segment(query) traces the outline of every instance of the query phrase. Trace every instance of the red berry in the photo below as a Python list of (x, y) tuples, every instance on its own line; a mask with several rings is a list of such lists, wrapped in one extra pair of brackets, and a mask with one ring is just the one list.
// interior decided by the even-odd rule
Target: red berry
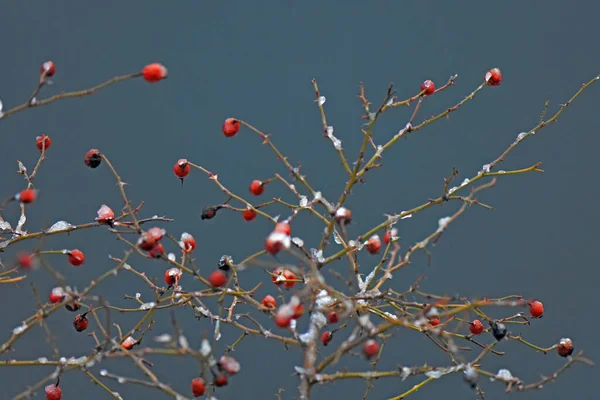
[(226, 373), (230, 376), (232, 376), (240, 372), (241, 367), (239, 362), (232, 357), (228, 356), (222, 356), (218, 362), (218, 366), (220, 370), (225, 372)]
[(167, 68), (161, 64), (157, 63), (153, 63), (145, 66), (142, 70), (142, 75), (145, 80), (152, 83), (157, 82), (167, 77), (168, 73)]
[(573, 346), (572, 340), (568, 338), (562, 338), (559, 343), (557, 347), (557, 351), (560, 356), (565, 357), (572, 355), (574, 349)]
[(191, 385), (192, 393), (195, 396), (201, 396), (205, 393), (206, 389), (206, 385), (204, 379), (200, 378), (196, 378), (191, 381)]
[(215, 270), (210, 274), (209, 279), (210, 284), (214, 287), (221, 287), (227, 284), (227, 277), (225, 273), (223, 271), (219, 270)]
[(251, 182), (249, 189), (252, 194), (256, 196), (257, 196), (261, 195), (264, 191), (265, 187), (265, 185), (262, 181), (258, 180), (255, 180)]
[(154, 244), (148, 253), (149, 256), (153, 258), (159, 258), (163, 255), (165, 254), (165, 246), (162, 245), (162, 243), (154, 243)]
[(435, 86), (434, 82), (430, 80), (425, 80), (421, 85), (421, 91), (425, 92), (422, 94), (426, 95), (430, 95), (434, 93), (435, 91)]
[(106, 205), (104, 203), (97, 212), (97, 216), (96, 221), (100, 222), (101, 223), (112, 224), (115, 215), (112, 209)]
[(222, 128), (223, 133), (227, 137), (232, 137), (236, 135), (239, 130), (241, 125), (239, 121), (233, 118), (227, 118), (224, 122)]
[(434, 317), (430, 319), (430, 322), (429, 320), (431, 326), (434, 327), (440, 324), (440, 319), (438, 317)]
[(129, 350), (136, 344), (136, 340), (132, 337), (130, 336), (121, 343), (121, 347), (127, 350)]
[(149, 251), (153, 248), (156, 242), (156, 241), (148, 232), (144, 232), (139, 238), (137, 242), (138, 247), (139, 247), (143, 250)]
[(330, 331), (326, 331), (322, 334), (321, 339), (321, 341), (324, 346), (325, 346), (331, 341), (333, 336), (331, 332)]
[(275, 298), (273, 296), (269, 295), (268, 295), (264, 297), (261, 303), (265, 308), (275, 308), (277, 307), (277, 303)]
[(147, 232), (151, 239), (155, 241), (156, 242), (160, 241), (162, 238), (166, 233), (166, 231), (162, 228), (157, 227), (153, 227), (147, 230)]
[(100, 152), (96, 149), (90, 149), (86, 154), (84, 160), (84, 162), (88, 167), (93, 169), (98, 167), (101, 163), (102, 159)]
[(48, 150), (48, 149), (51, 145), (51, 141), (50, 137), (44, 134), (41, 135), (36, 137), (36, 145), (37, 147), (40, 151), (45, 150), (43, 151)]
[(219, 374), (215, 377), (214, 381), (214, 385), (217, 387), (219, 387), (226, 386), (228, 383), (228, 378), (226, 374)]
[(391, 230), (386, 231), (386, 232), (383, 239), (385, 244), (389, 244), (390, 240), (392, 240), (397, 237), (398, 232), (396, 228), (392, 228)]
[(331, 311), (327, 316), (329, 323), (334, 324), (338, 322), (339, 321), (339, 317), (337, 313), (335, 311)]
[(73, 325), (76, 330), (76, 331), (81, 332), (87, 329), (88, 325), (88, 318), (87, 318), (85, 313), (83, 314), (79, 314), (75, 317), (73, 321)]
[(298, 303), (295, 307), (293, 307), (294, 314), (292, 316), (293, 319), (299, 319), (304, 313), (304, 307), (302, 303)]
[(478, 335), (482, 333), (484, 329), (482, 322), (476, 319), (471, 322), (469, 328), (472, 334), (474, 335)]
[(274, 271), (274, 275), (272, 277), (272, 282), (277, 285), (281, 285), (283, 283), (286, 288), (288, 289), (292, 287), (296, 284), (295, 280), (297, 279), (296, 275), (292, 271), (279, 267)]
[(272, 232), (267, 238), (265, 242), (265, 250), (270, 254), (275, 255), (284, 248), (289, 248), (291, 244), (290, 236), (280, 232)]
[(500, 69), (496, 68), (494, 68), (486, 72), (484, 79), (488, 86), (497, 86), (501, 83), (502, 79), (502, 75)]
[(543, 303), (539, 301), (536, 300), (529, 303), (530, 310), (529, 310), (532, 317), (535, 318), (540, 318), (543, 316), (544, 310)]
[(66, 293), (62, 287), (56, 287), (51, 290), (49, 297), (49, 301), (53, 304), (55, 304), (63, 301), (66, 296)]
[(71, 265), (75, 266), (79, 266), (83, 264), (85, 260), (85, 257), (83, 252), (77, 249), (75, 249), (68, 252), (68, 260)]
[(335, 221), (341, 224), (348, 224), (350, 223), (352, 218), (352, 214), (350, 210), (344, 207), (339, 207), (335, 212), (334, 217)]
[(22, 253), (18, 255), (17, 262), (20, 268), (28, 269), (31, 268), (33, 264), (33, 255), (28, 253)]
[(290, 234), (291, 236), (291, 227), (289, 223), (290, 222), (285, 222), (281, 222), (277, 223), (274, 229), (274, 232), (277, 232), (282, 233), (289, 236)]
[(197, 245), (196, 241), (192, 235), (186, 232), (185, 232), (181, 234), (180, 245), (185, 253), (190, 253), (194, 251)]
[(55, 75), (56, 69), (55, 64), (51, 61), (47, 61), (41, 64), (40, 71), (43, 75), (45, 73), (46, 78), (47, 77), (51, 77)]
[(164, 279), (165, 283), (169, 286), (173, 286), (177, 285), (179, 281), (183, 274), (181, 270), (177, 268), (171, 268), (165, 271)]
[(15, 198), (17, 200), (24, 204), (29, 204), (33, 202), (36, 199), (37, 195), (37, 191), (33, 189), (28, 189), (23, 190), (16, 195)]
[(256, 218), (257, 214), (253, 209), (249, 208), (247, 208), (243, 213), (243, 219), (248, 222), (253, 220)]
[(373, 339), (369, 339), (364, 343), (363, 348), (363, 352), (365, 356), (369, 359), (376, 355), (378, 353), (379, 349), (379, 344)]
[(45, 390), (46, 400), (61, 400), (62, 398), (62, 391), (60, 387), (55, 385), (46, 385)]
[(381, 241), (379, 236), (377, 235), (372, 235), (367, 242), (365, 246), (368, 252), (372, 254), (376, 254), (380, 251), (381, 247)]
[(283, 304), (277, 311), (275, 315), (275, 323), (280, 327), (284, 328), (289, 326), (291, 321), (293, 318), (295, 312), (293, 307), (289, 304)]
[(187, 159), (179, 159), (175, 165), (173, 167), (173, 171), (175, 175), (181, 179), (182, 179), (187, 176), (190, 172), (191, 168)]

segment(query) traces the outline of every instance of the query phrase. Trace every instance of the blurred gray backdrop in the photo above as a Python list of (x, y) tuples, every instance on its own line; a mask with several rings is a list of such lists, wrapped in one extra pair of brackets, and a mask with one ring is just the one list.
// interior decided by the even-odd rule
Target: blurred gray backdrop
[[(113, 76), (139, 70), (147, 63), (158, 61), (169, 67), (169, 79), (153, 86), (141, 80), (124, 82), (85, 99), (63, 101), (0, 120), (0, 167), (4, 198), (23, 188), (22, 176), (15, 174), (17, 158), (31, 168), (38, 157), (34, 136), (47, 132), (54, 141), (38, 176), (39, 203), (29, 208), (28, 229), (36, 230), (63, 218), (75, 224), (91, 221), (102, 202), (118, 210), (122, 200), (107, 168), (87, 169), (81, 160), (88, 149), (97, 148), (107, 154), (122, 175), (132, 201), (145, 201), (143, 215), (166, 215), (176, 220), (166, 227), (176, 235), (187, 230), (198, 238), (197, 263), (204, 272), (211, 270), (221, 255), (230, 254), (237, 260), (259, 249), (270, 225), (262, 221), (245, 224), (237, 214), (222, 212), (212, 221), (200, 221), (201, 207), (223, 201), (222, 193), (200, 173), (192, 173), (182, 188), (170, 169), (183, 156), (216, 172), (227, 187), (246, 196), (249, 181), (287, 172), (256, 136), (246, 131), (229, 140), (219, 132), (223, 120), (230, 115), (247, 120), (268, 133), (293, 164), (299, 162), (310, 183), (335, 199), (345, 179), (333, 147), (324, 138), (310, 80), (316, 78), (326, 99), (327, 116), (349, 156), (356, 153), (362, 139), (358, 83), (365, 82), (368, 97), (378, 104), (389, 82), (394, 82), (400, 98), (416, 93), (422, 80), (433, 79), (439, 87), (453, 74), (458, 74), (457, 86), (426, 101), (419, 118), (435, 114), (458, 102), (480, 84), (487, 69), (500, 66), (505, 79), (500, 87), (487, 89), (445, 121), (440, 121), (398, 143), (383, 159), (384, 168), (368, 173), (366, 184), (357, 187), (347, 205), (354, 210), (354, 236), (383, 220), (383, 213), (400, 212), (441, 194), (442, 180), (456, 166), (464, 180), (500, 154), (518, 135), (536, 125), (546, 97), (551, 97), (550, 112), (571, 96), (583, 83), (600, 72), (600, 56), (597, 50), (597, 16), (600, 6), (597, 2), (531, 1), (524, 2), (360, 1), (287, 2), (268, 1), (25, 2), (4, 2), (0, 8), (1, 67), (0, 98), (7, 109), (26, 100), (37, 80), (39, 64), (51, 58), (58, 66), (54, 85), (43, 89), (43, 95), (89, 87)], [(522, 168), (542, 160), (545, 173), (507, 177), (480, 197), (497, 209), (471, 208), (452, 226), (434, 249), (431, 266), (421, 253), (390, 284), (399, 291), (407, 288), (418, 275), (427, 275), (423, 291), (474, 297), (520, 294), (544, 301), (546, 317), (516, 332), (545, 348), (567, 335), (593, 359), (600, 360), (597, 340), (598, 279), (596, 250), (598, 229), (596, 157), (599, 123), (596, 115), (600, 85), (586, 91), (554, 124), (521, 144), (501, 166), (505, 169)], [(293, 366), (301, 363), (300, 353), (264, 339), (247, 337), (233, 353), (242, 362), (242, 372), (215, 395), (221, 399), (243, 398), (272, 399), (280, 386), (285, 400), (297, 396)], [(46, 240), (46, 248), (80, 248), (86, 252), (86, 265), (76, 270), (60, 256), (49, 259), (78, 288), (113, 265), (106, 255), (120, 256), (126, 247), (101, 228)], [(541, 355), (515, 342), (502, 342), (505, 357), (487, 357), (484, 367), (493, 371), (505, 367), (528, 382), (555, 371), (564, 362), (554, 353)], [(426, 338), (400, 330), (389, 343), (379, 367), (388, 370), (396, 365), (447, 364), (447, 357)], [(597, 370), (578, 365), (540, 392), (517, 395), (527, 399), (595, 399)], [(1, 341), (36, 307), (27, 282), (15, 287), (3, 285), (0, 292), (2, 306)], [(64, 311), (47, 320), (65, 356), (82, 355), (92, 346), (92, 339), (71, 329), (72, 314)], [(190, 360), (150, 356), (159, 377), (187, 395), (198, 366)], [(455, 211), (456, 203), (425, 211), (399, 225), (404, 249), (436, 229), (438, 219)], [(444, 398), (473, 399), (475, 395), (458, 375), (442, 378), (410, 397), (416, 399)], [(2, 398), (9, 398), (51, 371), (50, 367), (1, 369)], [(98, 288), (114, 305), (135, 306), (121, 296), (138, 292), (151, 297), (141, 280), (123, 274)], [(63, 376), (64, 398), (106, 399), (106, 394), (79, 372)], [(38, 327), (1, 359), (50, 356), (50, 349)], [(347, 381), (314, 389), (314, 398), (361, 398), (365, 383)], [(382, 116), (374, 137), (381, 143), (404, 125), (413, 109), (399, 109)], [(208, 321), (195, 321), (187, 310), (176, 313), (192, 347), (213, 330)], [(421, 379), (394, 380), (377, 380), (370, 399), (399, 395)], [(127, 399), (163, 399), (159, 392), (108, 380), (107, 384)], [(321, 228), (309, 219), (294, 225), (295, 232), (314, 246)], [(161, 280), (165, 264), (136, 257), (131, 265)], [(44, 296), (55, 285), (43, 269), (28, 275)], [(127, 361), (108, 361), (105, 366), (110, 372), (138, 376), (136, 369)], [(504, 398), (503, 385), (482, 381), (488, 399)], [(29, 241), (0, 254), (8, 265), (18, 250), (28, 250), (37, 243)], [(169, 315), (160, 313), (151, 335), (170, 330)], [(364, 360), (347, 358), (339, 365), (356, 371), (370, 368)], [(246, 272), (248, 286), (267, 278), (259, 268)], [(238, 332), (225, 328), (221, 346), (234, 341)], [(113, 319), (129, 330), (133, 319), (113, 313)], [(13, 224), (18, 214), (13, 205), (2, 212)], [(274, 184), (268, 195), (290, 196)], [(361, 254), (360, 262), (366, 270), (374, 260)], [(258, 298), (275, 290), (268, 284), (259, 289)]]

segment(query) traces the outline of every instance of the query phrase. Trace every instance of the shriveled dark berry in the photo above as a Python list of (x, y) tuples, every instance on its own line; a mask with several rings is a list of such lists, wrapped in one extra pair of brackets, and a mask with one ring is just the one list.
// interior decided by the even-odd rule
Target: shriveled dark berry
[(230, 270), (232, 265), (233, 265), (233, 260), (231, 256), (227, 255), (223, 255), (219, 260), (218, 265), (217, 263), (218, 268), (224, 271), (226, 271)]
[(506, 336), (507, 332), (506, 326), (502, 323), (495, 321), (491, 321), (490, 324), (492, 330), (492, 334), (497, 341), (501, 340)]
[(221, 207), (219, 206), (208, 206), (202, 209), (201, 218), (203, 220), (207, 219), (211, 219), (215, 217), (217, 212)]
[(86, 153), (84, 160), (85, 164), (90, 168), (96, 168), (101, 164), (102, 158), (98, 149), (92, 149)]

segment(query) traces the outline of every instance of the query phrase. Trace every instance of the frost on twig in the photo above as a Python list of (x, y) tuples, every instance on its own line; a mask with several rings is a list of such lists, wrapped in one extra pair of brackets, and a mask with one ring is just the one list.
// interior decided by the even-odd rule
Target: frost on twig
[(327, 129), (327, 136), (331, 141), (333, 143), (334, 147), (336, 150), (341, 151), (342, 149), (342, 143), (334, 134), (334, 130), (333, 126), (328, 126)]

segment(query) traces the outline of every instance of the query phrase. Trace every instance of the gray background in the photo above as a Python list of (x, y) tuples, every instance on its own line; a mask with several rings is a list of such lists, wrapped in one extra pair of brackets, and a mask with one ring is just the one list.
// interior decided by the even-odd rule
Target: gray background
[[(25, 101), (35, 83), (40, 62), (52, 58), (58, 67), (54, 86), (45, 88), (43, 94), (85, 88), (112, 76), (139, 70), (144, 64), (158, 60), (169, 67), (170, 79), (152, 86), (140, 80), (126, 82), (84, 99), (64, 101), (0, 121), (0, 166), (3, 197), (22, 189), (22, 178), (15, 173), (17, 157), (31, 168), (38, 155), (33, 138), (45, 131), (54, 142), (39, 175), (40, 202), (29, 208), (29, 230), (63, 219), (79, 224), (93, 219), (102, 202), (118, 209), (122, 201), (107, 168), (88, 170), (81, 161), (85, 152), (95, 146), (108, 155), (129, 185), (128, 192), (134, 201), (145, 200), (145, 215), (164, 214), (177, 220), (167, 228), (176, 235), (187, 230), (198, 238), (197, 262), (203, 271), (210, 271), (223, 253), (238, 259), (260, 248), (270, 225), (264, 220), (245, 225), (238, 214), (222, 212), (212, 221), (199, 221), (200, 207), (224, 200), (217, 188), (197, 172), (191, 175), (182, 189), (170, 170), (177, 158), (186, 157), (218, 173), (225, 185), (245, 196), (250, 180), (286, 172), (254, 134), (247, 131), (228, 141), (219, 130), (227, 116), (240, 117), (273, 134), (272, 138), (293, 163), (300, 161), (310, 182), (334, 199), (345, 179), (333, 148), (323, 137), (310, 79), (316, 77), (327, 99), (326, 112), (348, 155), (355, 154), (360, 143), (361, 109), (355, 96), (360, 80), (365, 83), (370, 98), (377, 103), (391, 81), (402, 98), (416, 92), (422, 80), (433, 79), (439, 87), (453, 74), (459, 74), (457, 86), (425, 102), (420, 118), (435, 114), (459, 101), (480, 83), (485, 70), (499, 65), (505, 78), (500, 87), (486, 89), (460, 111), (401, 142), (384, 156), (385, 168), (368, 173), (367, 184), (357, 187), (347, 205), (354, 210), (354, 236), (382, 220), (382, 214), (402, 211), (440, 194), (442, 179), (455, 166), (463, 179), (500, 154), (518, 133), (535, 125), (546, 97), (551, 96), (551, 111), (573, 94), (581, 84), (600, 72), (597, 48), (597, 2), (532, 1), (522, 2), (347, 1), (343, 2), (217, 2), (103, 2), (5, 2), (0, 9), (1, 66), (0, 97), (7, 108)], [(498, 208), (492, 212), (473, 207), (452, 227), (434, 249), (431, 266), (421, 254), (390, 283), (397, 291), (408, 287), (418, 275), (427, 274), (423, 290), (473, 297), (519, 294), (544, 301), (546, 317), (517, 332), (545, 347), (568, 335), (591, 359), (600, 359), (597, 343), (597, 212), (598, 184), (594, 173), (599, 124), (596, 115), (600, 87), (595, 86), (581, 96), (555, 124), (519, 146), (502, 167), (506, 169), (522, 168), (541, 160), (546, 173), (507, 177), (480, 198)], [(235, 353), (244, 371), (216, 395), (220, 398), (273, 398), (278, 387), (285, 387), (284, 398), (296, 398), (293, 366), (301, 363), (299, 354), (260, 338), (246, 338)], [(124, 247), (102, 228), (47, 240), (46, 248), (81, 248), (88, 257), (84, 268), (72, 269), (61, 256), (49, 259), (79, 288), (111, 266), (106, 254), (121, 255)], [(564, 362), (554, 353), (543, 356), (513, 341), (499, 345), (508, 355), (486, 358), (485, 367), (492, 372), (504, 366), (527, 381), (552, 372)], [(398, 330), (379, 365), (382, 370), (402, 365), (447, 363), (447, 358), (427, 338)], [(596, 370), (578, 365), (541, 392), (518, 395), (528, 399), (594, 398)], [(35, 306), (27, 282), (18, 287), (2, 286), (2, 342)], [(438, 219), (455, 211), (457, 203), (429, 210), (399, 225), (404, 248), (436, 229)], [(66, 357), (89, 351), (91, 339), (71, 329), (72, 314), (64, 311), (48, 320)], [(185, 394), (198, 366), (189, 360), (154, 357), (156, 374)], [(4, 368), (0, 375), (4, 397), (12, 396), (50, 371), (46, 368)], [(476, 398), (457, 374), (431, 384), (410, 398)], [(121, 295), (148, 291), (141, 281), (123, 273), (98, 289), (116, 305), (135, 306)], [(64, 398), (107, 398), (103, 392), (77, 371), (62, 378)], [(25, 359), (51, 354), (38, 327), (6, 357)], [(315, 389), (314, 398), (361, 398), (365, 383), (348, 381)], [(380, 143), (404, 125), (412, 110), (400, 109), (383, 116), (374, 135)], [(194, 347), (211, 328), (207, 321), (196, 322), (187, 310), (180, 310), (177, 318)], [(400, 394), (421, 378), (401, 382), (394, 379), (376, 381), (372, 399)], [(157, 391), (106, 381), (126, 398), (163, 398)], [(313, 246), (322, 228), (312, 220), (294, 224), (294, 231)], [(136, 257), (131, 264), (153, 276), (162, 277), (164, 264)], [(55, 286), (43, 269), (28, 275), (43, 295)], [(1, 256), (5, 264), (36, 244), (25, 241)], [(130, 362), (108, 362), (110, 372), (137, 375)], [(503, 397), (501, 384), (482, 382), (490, 400)], [(347, 358), (342, 365), (354, 370), (369, 369), (364, 360)], [(169, 330), (168, 313), (160, 315), (152, 334)], [(249, 286), (267, 277), (259, 270), (250, 270), (245, 277)], [(116, 321), (130, 329), (133, 318), (112, 314)], [(221, 346), (233, 341), (238, 333), (227, 328)], [(15, 223), (16, 207), (3, 211), (3, 216)], [(274, 184), (267, 195), (290, 195)], [(360, 255), (361, 266), (366, 270), (375, 259)], [(274, 288), (268, 283), (257, 293), (259, 298)]]

